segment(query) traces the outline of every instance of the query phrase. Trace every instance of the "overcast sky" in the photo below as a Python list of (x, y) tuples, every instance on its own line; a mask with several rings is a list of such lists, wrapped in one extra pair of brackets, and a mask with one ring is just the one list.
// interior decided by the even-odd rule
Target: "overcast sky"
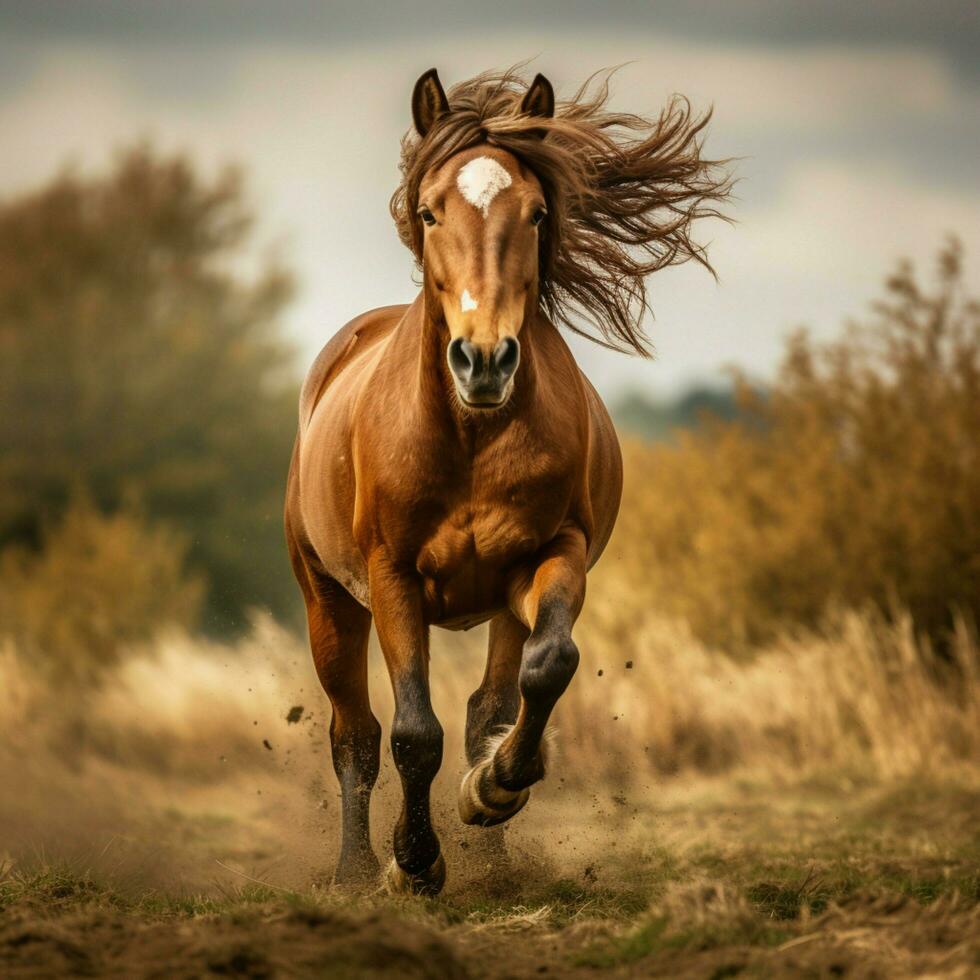
[(435, 64), (447, 85), (478, 71), (528, 59), (551, 79), (561, 97), (597, 68), (628, 62), (614, 85), (616, 106), (654, 115), (673, 91), (716, 113), (706, 148), (714, 156), (741, 156), (734, 227), (707, 224), (701, 229), (721, 278), (718, 283), (694, 267), (662, 272), (651, 282), (657, 360), (647, 363), (576, 342), (580, 363), (608, 396), (627, 384), (663, 395), (693, 380), (718, 380), (723, 365), (736, 364), (764, 378), (777, 364), (786, 331), (804, 322), (822, 337), (836, 334), (846, 316), (862, 314), (901, 255), (927, 265), (948, 231), (958, 233), (968, 248), (968, 272), (975, 286), (980, 262), (980, 7), (975, 3), (700, 2), (535, 3), (498, 0), (480, 6), (419, 0), (399, 5), (240, 0), (160, 1), (0, 0), (0, 196), (34, 187), (69, 162), (88, 171), (104, 165), (119, 148), (148, 137), (163, 150), (185, 150), (209, 169), (233, 161), (245, 165), (265, 247), (276, 247), (299, 276), (300, 291), (287, 323), (306, 361), (339, 326), (365, 308), (412, 298), (412, 260), (397, 240), (386, 207), (397, 178), (398, 140), (410, 121), (408, 98), (417, 74)]

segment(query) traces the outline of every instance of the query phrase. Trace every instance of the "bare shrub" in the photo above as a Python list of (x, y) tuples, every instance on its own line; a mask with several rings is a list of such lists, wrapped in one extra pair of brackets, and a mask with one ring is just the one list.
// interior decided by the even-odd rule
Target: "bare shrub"
[(780, 373), (767, 398), (743, 385), (742, 399), (749, 418), (682, 435), (677, 446), (627, 446), (627, 497), (612, 548), (621, 559), (623, 597), (638, 607), (651, 606), (688, 620), (699, 638), (737, 650), (768, 641), (788, 625), (818, 626), (830, 606), (903, 608), (933, 640), (944, 641), (957, 610), (976, 621), (980, 606), (980, 306), (965, 294), (959, 248), (954, 242), (940, 256), (938, 280), (932, 292), (924, 290), (907, 264), (890, 279), (869, 323), (852, 324), (843, 339), (819, 345), (800, 332), (791, 341)]

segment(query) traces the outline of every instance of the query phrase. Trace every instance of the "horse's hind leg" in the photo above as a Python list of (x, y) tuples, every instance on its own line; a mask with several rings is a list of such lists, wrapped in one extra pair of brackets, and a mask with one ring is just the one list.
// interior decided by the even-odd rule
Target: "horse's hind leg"
[(460, 794), (460, 813), (464, 822), (489, 826), (507, 819), (526, 804), (530, 786), (544, 776), (546, 761), (545, 731), (552, 709), (568, 685), (578, 665), (579, 655), (570, 633), (584, 600), (586, 560), (585, 539), (579, 528), (567, 527), (549, 545), (534, 564), (518, 573), (512, 584), (510, 603), (513, 615), (531, 631), (523, 645), (518, 681), (520, 703), (514, 727), (490, 744), (487, 756), (476, 764), (465, 777)]
[(513, 725), (517, 717), (520, 700), (518, 681), (524, 644), (530, 634), (527, 627), (507, 611), (495, 617), (490, 624), (487, 665), (481, 685), (469, 699), (466, 726), (466, 754), (471, 770), (462, 785), (459, 802), (461, 816), (464, 822), (492, 826), (509, 818), (526, 802), (527, 792), (520, 800), (512, 793), (500, 793), (494, 798), (500, 810), (495, 812), (494, 801), (488, 798), (493, 788), (487, 787), (488, 799), (484, 803), (477, 794), (472, 772), (483, 761), (492, 756), (496, 743)]
[(371, 615), (336, 582), (326, 577), (310, 575), (304, 587), (312, 652), (318, 677), (332, 705), (330, 732), (333, 766), (341, 787), (342, 799), (342, 844), (335, 879), (338, 884), (361, 884), (375, 881), (379, 873), (379, 864), (370, 844), (369, 827), (370, 796), (378, 775), (381, 729), (371, 710), (368, 691), (367, 652)]
[(505, 726), (513, 725), (517, 715), (520, 699), (518, 680), (524, 643), (529, 635), (528, 629), (507, 610), (495, 617), (490, 623), (487, 665), (481, 685), (471, 696), (468, 703), (465, 739), (467, 760), (472, 765), (485, 755), (487, 740)]

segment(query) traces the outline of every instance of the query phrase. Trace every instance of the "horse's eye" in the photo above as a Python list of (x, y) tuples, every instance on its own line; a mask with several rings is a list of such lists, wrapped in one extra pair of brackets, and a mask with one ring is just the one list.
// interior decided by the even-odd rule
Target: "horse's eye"
[(537, 207), (533, 213), (531, 219), (532, 225), (537, 226), (543, 221), (547, 214), (547, 211), (542, 207)]
[(431, 226), (436, 224), (436, 218), (428, 208), (422, 207), (418, 212), (425, 224)]

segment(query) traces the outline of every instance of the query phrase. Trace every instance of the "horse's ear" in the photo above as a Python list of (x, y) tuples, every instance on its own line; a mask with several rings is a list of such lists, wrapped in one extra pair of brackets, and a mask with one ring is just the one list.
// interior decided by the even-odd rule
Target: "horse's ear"
[(414, 87), (412, 99), (412, 111), (414, 123), (419, 135), (424, 137), (429, 131), (439, 116), (449, 111), (449, 103), (438, 76), (437, 69), (431, 68), (419, 77)]
[(554, 90), (550, 82), (542, 74), (538, 73), (532, 82), (521, 104), (521, 113), (536, 117), (550, 118), (554, 116), (555, 102)]

